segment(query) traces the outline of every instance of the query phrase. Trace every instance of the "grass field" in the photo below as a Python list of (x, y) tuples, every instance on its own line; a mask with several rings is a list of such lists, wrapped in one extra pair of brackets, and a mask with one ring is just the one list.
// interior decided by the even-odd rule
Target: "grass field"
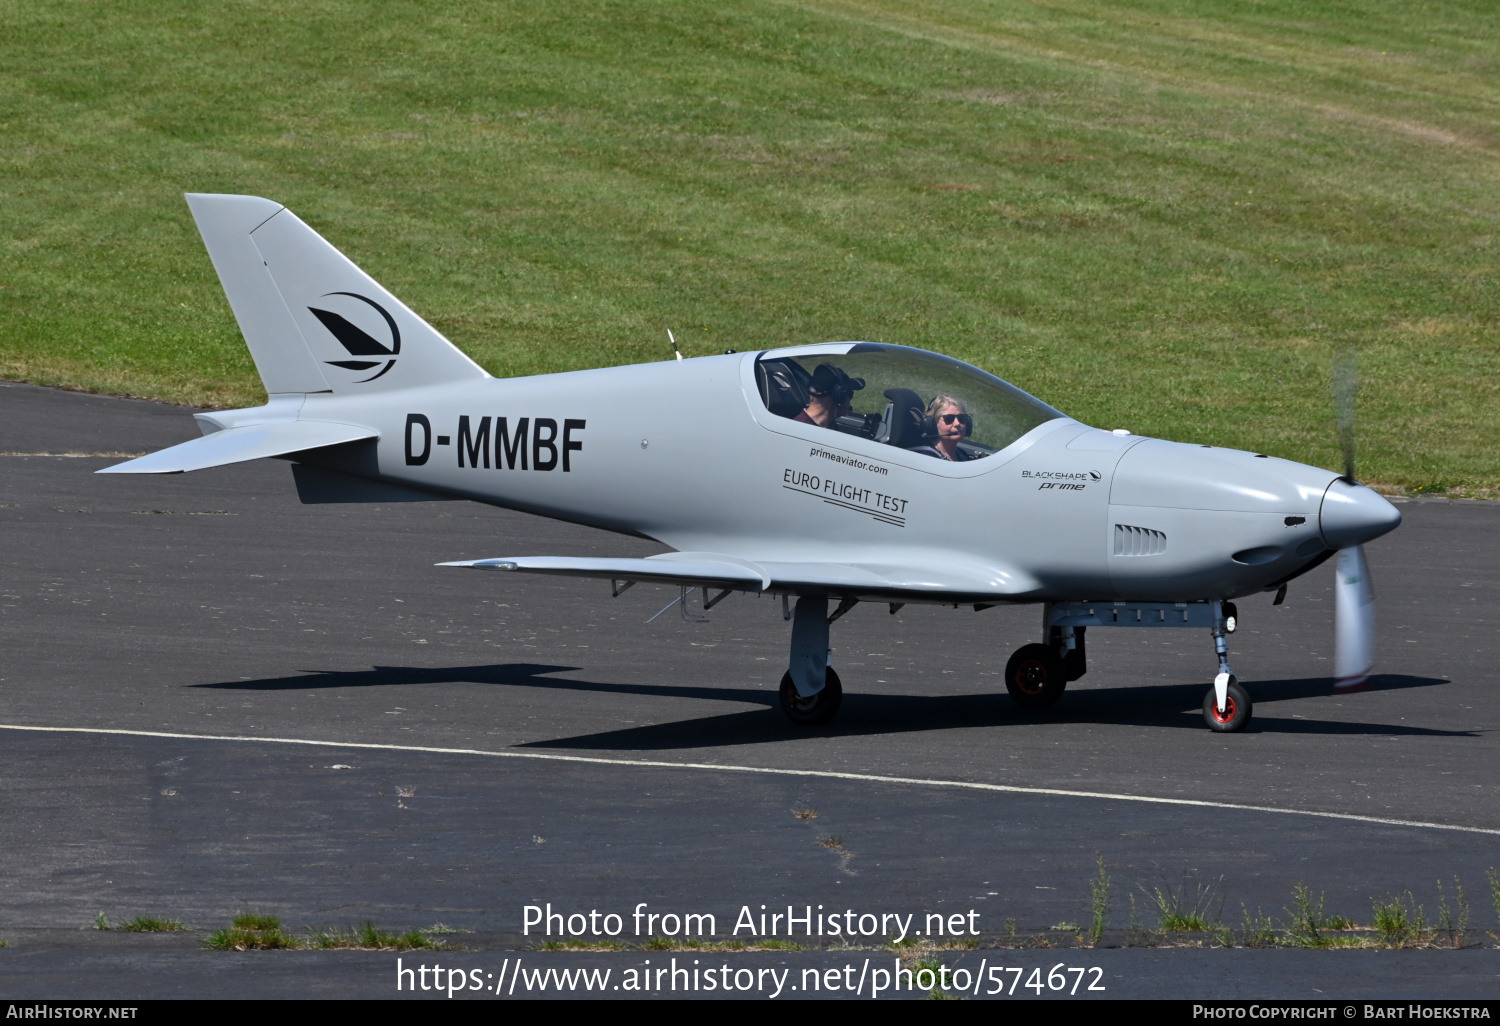
[(881, 0), (512, 3), (0, 2), (0, 377), (221, 405), (259, 402), (262, 390), (180, 193), (248, 191), (283, 201), (497, 376), (664, 359), (669, 325), (689, 355), (850, 337), (928, 347), (977, 363), (1090, 423), (1337, 465), (1328, 368), (1339, 350), (1359, 351), (1361, 476), (1395, 486), (1481, 495), (1500, 487), (1500, 283), (1500, 9), (1491, 4), (1310, 0), (1135, 0), (1131, 3)]

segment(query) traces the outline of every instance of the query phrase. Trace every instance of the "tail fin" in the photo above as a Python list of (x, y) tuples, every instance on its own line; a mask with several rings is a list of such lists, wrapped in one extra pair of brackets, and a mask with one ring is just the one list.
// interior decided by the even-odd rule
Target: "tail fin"
[(285, 207), (257, 196), (187, 194), (188, 203), (268, 393), (351, 393), (398, 389), (489, 377), (487, 373), (411, 310), (384, 289)]

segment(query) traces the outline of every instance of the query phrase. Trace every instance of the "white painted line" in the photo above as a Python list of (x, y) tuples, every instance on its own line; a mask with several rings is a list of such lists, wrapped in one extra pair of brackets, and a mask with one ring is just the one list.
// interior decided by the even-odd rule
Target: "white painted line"
[(553, 754), (269, 737), (205, 735), (106, 728), (56, 727), (0, 724), (0, 730), (133, 736), (188, 740), (300, 745), (318, 747), (525, 759), (603, 765), (729, 772), (848, 780), (912, 786), (951, 788), (1006, 793), (1085, 798), (1292, 815), (1404, 827), (1444, 830), (1500, 836), (1500, 829), (1496, 829), (1313, 810), (1293, 809), (1202, 800), (1005, 785), (966, 781), (901, 777), (833, 771), (791, 769), (722, 764), (620, 759)]

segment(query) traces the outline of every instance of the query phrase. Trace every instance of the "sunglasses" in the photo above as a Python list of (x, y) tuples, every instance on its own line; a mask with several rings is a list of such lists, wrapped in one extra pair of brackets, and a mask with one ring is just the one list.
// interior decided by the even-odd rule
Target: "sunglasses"
[(945, 425), (951, 425), (956, 421), (967, 427), (972, 425), (972, 418), (967, 414), (944, 414), (937, 419)]

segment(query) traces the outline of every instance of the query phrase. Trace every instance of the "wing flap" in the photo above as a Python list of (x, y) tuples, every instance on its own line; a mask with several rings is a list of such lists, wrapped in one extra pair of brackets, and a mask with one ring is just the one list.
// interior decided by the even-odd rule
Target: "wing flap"
[(306, 421), (288, 421), (227, 428), (181, 444), (97, 471), (101, 474), (163, 474), (187, 472), (268, 457), (281, 456), (316, 448), (379, 437), (379, 432), (371, 428), (337, 423)]

